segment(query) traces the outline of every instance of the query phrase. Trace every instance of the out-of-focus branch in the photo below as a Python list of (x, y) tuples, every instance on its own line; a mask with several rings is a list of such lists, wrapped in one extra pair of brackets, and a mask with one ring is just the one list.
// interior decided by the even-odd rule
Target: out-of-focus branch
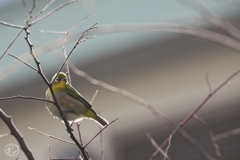
[[(98, 26), (98, 28), (94, 30), (87, 32), (91, 35), (97, 35), (118, 33), (131, 32), (144, 32), (142, 31), (149, 32), (156, 31), (160, 32), (161, 31), (177, 33), (185, 34), (194, 36), (210, 40), (211, 41), (218, 43), (236, 50), (240, 52), (240, 43), (237, 41), (224, 35), (211, 31), (206, 30), (204, 29), (192, 27), (173, 24), (167, 23), (160, 23), (156, 24), (122, 24), (106, 25)], [(64, 45), (64, 40), (61, 38), (57, 40), (40, 46), (34, 50), (35, 55), (38, 57), (42, 55), (47, 52), (52, 51), (50, 50), (60, 48)], [(15, 61), (6, 67), (1, 70), (0, 71), (0, 77), (3, 78), (8, 74), (5, 73), (9, 73), (18, 69), (21, 64)], [(79, 33), (69, 34), (67, 37), (67, 43), (69, 43), (77, 40), (82, 33), (83, 32)], [(20, 57), (23, 61), (27, 62), (33, 59), (29, 55), (29, 53), (27, 53), (20, 56)], [(5, 51), (2, 56), (0, 58), (5, 54)]]
[(15, 137), (19, 144), (22, 150), (28, 159), (29, 160), (35, 160), (35, 159), (31, 151), (28, 147), (24, 140), (24, 139), (14, 124), (10, 115), (9, 117), (0, 107), (0, 116), (1, 118), (8, 127), (10, 129), (11, 135), (13, 135)]
[(240, 40), (240, 30), (239, 30), (231, 24), (226, 20), (220, 17), (211, 11), (206, 8), (200, 1), (194, 0), (176, 0), (188, 7), (193, 9), (201, 14), (203, 18), (213, 24), (227, 32), (229, 35), (237, 39), (238, 40)]
[(237, 128), (223, 133), (218, 134), (214, 136), (214, 141), (218, 141), (229, 137), (232, 136), (239, 134), (240, 134), (240, 128)]

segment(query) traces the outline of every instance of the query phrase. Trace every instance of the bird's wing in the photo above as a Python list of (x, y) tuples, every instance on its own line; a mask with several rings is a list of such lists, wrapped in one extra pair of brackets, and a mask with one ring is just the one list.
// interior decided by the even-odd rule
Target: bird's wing
[(85, 105), (87, 107), (91, 109), (92, 107), (90, 103), (89, 105), (89, 103), (77, 90), (70, 85), (67, 85), (67, 87), (66, 94), (67, 94), (73, 98), (79, 101)]

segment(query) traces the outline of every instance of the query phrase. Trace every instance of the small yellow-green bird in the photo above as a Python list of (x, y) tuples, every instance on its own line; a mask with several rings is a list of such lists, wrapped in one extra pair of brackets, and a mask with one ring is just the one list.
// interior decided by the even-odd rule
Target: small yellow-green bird
[[(68, 83), (68, 79), (66, 74), (60, 71), (58, 75), (55, 74), (54, 77), (53, 75), (52, 82), (55, 78), (55, 80), (52, 86), (53, 91), (56, 97), (58, 103), (65, 116), (67, 121), (72, 122), (72, 121), (76, 122), (80, 121), (85, 118), (94, 120), (98, 123), (103, 127), (109, 124), (108, 121), (103, 118), (96, 113), (91, 105), (79, 92)], [(51, 103), (47, 102), (46, 103), (46, 107), (50, 113), (51, 114), (55, 117), (59, 119), (63, 119), (62, 118), (56, 106)], [(48, 100), (54, 101), (51, 92), (49, 88), (46, 91), (46, 95), (45, 99)]]

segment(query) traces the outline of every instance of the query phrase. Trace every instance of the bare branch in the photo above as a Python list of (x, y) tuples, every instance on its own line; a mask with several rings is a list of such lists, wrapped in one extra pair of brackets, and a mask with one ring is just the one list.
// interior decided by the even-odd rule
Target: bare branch
[(13, 135), (15, 137), (19, 144), (22, 150), (28, 159), (29, 160), (35, 160), (35, 159), (30, 149), (29, 149), (22, 136), (14, 124), (12, 120), (11, 116), (6, 115), (6, 114), (0, 107), (0, 116), (1, 118), (8, 127), (10, 129), (11, 133), (11, 135)]
[(34, 21), (31, 21), (30, 25), (31, 24), (32, 25), (48, 17), (59, 10), (68, 5), (72, 3), (78, 1), (76, 0), (71, 0), (61, 5), (50, 12), (43, 16)]
[(0, 21), (0, 24), (10, 27), (14, 28), (23, 29), (25, 27), (23, 26), (17, 25), (8, 23), (3, 21)]
[(38, 72), (38, 69), (37, 69), (29, 64), (25, 62), (19, 58), (12, 54), (8, 54), (8, 55), (13, 57), (26, 65), (34, 70)]
[(55, 104), (55, 102), (48, 100), (44, 100), (46, 99), (31, 96), (25, 96), (17, 95), (17, 96), (3, 97), (0, 98), (0, 100), (4, 100), (15, 99), (19, 98), (22, 99), (29, 99), (36, 100), (40, 101), (47, 102)]
[(214, 140), (217, 141), (227, 138), (231, 136), (233, 136), (239, 134), (240, 134), (240, 128), (237, 128), (232, 130), (219, 134), (215, 135)]
[(171, 160), (169, 156), (161, 149), (162, 148), (158, 146), (158, 145), (149, 133), (146, 134), (146, 135), (152, 144), (164, 157), (164, 158), (168, 158), (166, 159)]
[(215, 150), (216, 155), (219, 157), (221, 156), (220, 150), (219, 149), (219, 145), (216, 143), (215, 138), (212, 132), (212, 131), (204, 120), (203, 120), (195, 114), (194, 117), (195, 119), (203, 125), (208, 133), (212, 144)]
[(85, 146), (83, 147), (85, 148), (98, 136), (102, 131), (103, 133), (103, 129), (104, 130), (110, 125), (119, 119), (118, 117), (117, 119), (116, 119), (112, 121), (98, 132)]
[(55, 136), (51, 135), (41, 132), (34, 128), (28, 127), (28, 129), (32, 130), (38, 133), (43, 136), (45, 136), (51, 139), (55, 139), (61, 141), (65, 143), (76, 145), (74, 142), (69, 141), (59, 138)]

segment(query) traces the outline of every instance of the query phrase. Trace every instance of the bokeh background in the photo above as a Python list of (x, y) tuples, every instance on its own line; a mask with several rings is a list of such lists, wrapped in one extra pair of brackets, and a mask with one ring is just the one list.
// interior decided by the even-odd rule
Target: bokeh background
[[(92, 77), (128, 91), (148, 101), (162, 113), (178, 123), (200, 104), (208, 94), (209, 90), (205, 77), (207, 72), (213, 90), (234, 72), (240, 68), (240, 54), (235, 50), (213, 42), (196, 37), (179, 34), (156, 31), (102, 34), (79, 45), (70, 58), (79, 69), (89, 73)], [(78, 33), (98, 22), (98, 26), (105, 25), (133, 23), (142, 24), (167, 22), (202, 27), (222, 33), (218, 28), (201, 20), (195, 11), (174, 0), (150, 1), (141, 0), (103, 1), (85, 1), (81, 0), (65, 7), (46, 19), (38, 23), (30, 28), (30, 39), (35, 48), (59, 38), (63, 35), (43, 34), (38, 31), (43, 30), (66, 31), (79, 21), (90, 14), (97, 12), (99, 14), (84, 21), (73, 33)], [(170, 133), (172, 128), (156, 117), (146, 108), (118, 94), (112, 93), (102, 88), (91, 84), (71, 71), (72, 84), (86, 99), (90, 100), (97, 89), (99, 92), (93, 104), (95, 110), (100, 111), (102, 116), (109, 121), (120, 118), (103, 132), (104, 156), (106, 160), (148, 160), (155, 151), (145, 133), (150, 133), (159, 145), (164, 141)], [(13, 100), (1, 101), (0, 106), (7, 114), (12, 116), (15, 124), (37, 159), (48, 159), (49, 151), (49, 139), (27, 128), (32, 127), (45, 133), (70, 140), (63, 123), (53, 118), (46, 109), (44, 102), (29, 100), (17, 99)], [(237, 76), (210, 99), (198, 113), (201, 118), (205, 120), (215, 135), (224, 132), (240, 127), (240, 101), (239, 97), (240, 83), (240, 76)], [(12, 66), (20, 64), (6, 54), (0, 62), (1, 71), (0, 92), (1, 97), (17, 95), (35, 96), (44, 98), (47, 86), (37, 73), (24, 65), (11, 70)], [(220, 147), (221, 157), (216, 156), (207, 131), (198, 121), (192, 119), (183, 127), (198, 143), (214, 157), (220, 160), (240, 160), (240, 134), (218, 141)], [(29, 10), (33, 1), (26, 1), (27, 9), (23, 6), (21, 0), (0, 0), (0, 20), (14, 24), (23, 25), (27, 19)], [(222, 17), (227, 19), (237, 27), (239, 26), (239, 15), (240, 1), (235, 0), (229, 1), (203, 0), (202, 3), (209, 9)], [(199, 160), (204, 159), (187, 141), (177, 134), (172, 139), (172, 145), (168, 153), (172, 159), (185, 160), (190, 159)], [(56, 72), (62, 61), (59, 57), (54, 56), (52, 52), (47, 52), (39, 58), (43, 70), (49, 81)], [(51, 147), (52, 158), (78, 157), (78, 150), (76, 146), (52, 140)], [(1, 54), (20, 30), (0, 25), (1, 42), (0, 46)], [(99, 131), (99, 126), (93, 121), (84, 120), (81, 126), (82, 138), (85, 144)], [(29, 48), (24, 39), (25, 34), (22, 34), (7, 52), (19, 56), (28, 52)], [(14, 137), (10, 136), (0, 138), (0, 160), (12, 160), (18, 157), (8, 157), (4, 152), (4, 147), (10, 143), (18, 144)], [(98, 136), (88, 147), (92, 159), (100, 159), (100, 140)], [(50, 1), (44, 0), (36, 0), (35, 14)], [(7, 127), (0, 119), (0, 134), (10, 133)], [(58, 0), (51, 5), (45, 14), (66, 1)], [(21, 152), (17, 155), (20, 160), (26, 159), (25, 155)], [(69, 52), (74, 43), (69, 43), (66, 50)], [(58, 52), (62, 53), (62, 48), (53, 48)], [(77, 129), (74, 124), (74, 132), (77, 138)], [(31, 59), (30, 64), (35, 65)], [(161, 158), (160, 153), (156, 158)]]

